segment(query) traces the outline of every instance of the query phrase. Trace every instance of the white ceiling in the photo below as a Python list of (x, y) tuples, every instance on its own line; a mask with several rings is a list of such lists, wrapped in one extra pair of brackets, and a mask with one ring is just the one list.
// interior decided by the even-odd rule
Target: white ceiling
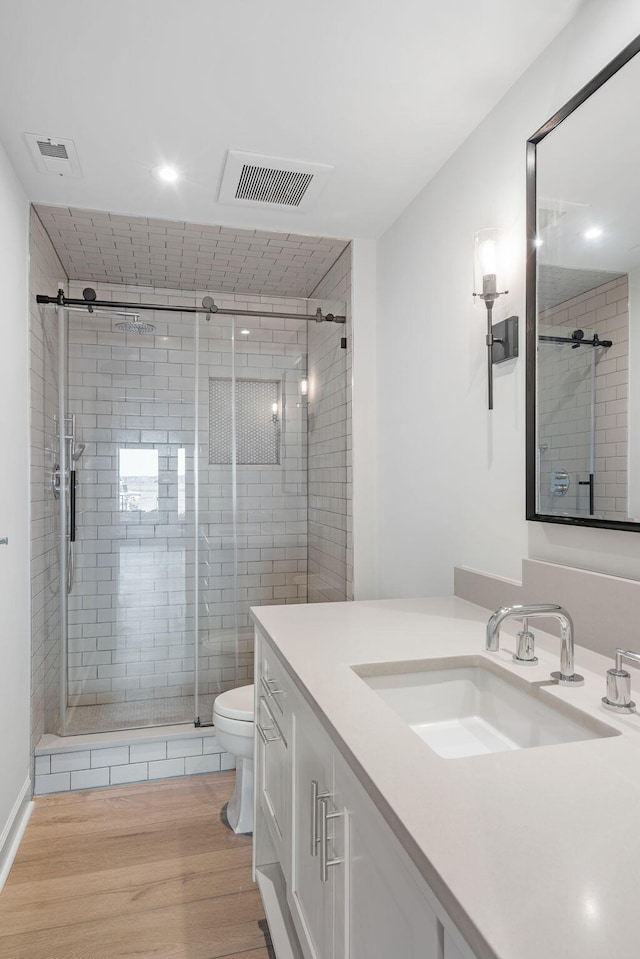
[(36, 210), (70, 279), (157, 287), (166, 289), (197, 290), (308, 298), (347, 246), (345, 240), (252, 230), (245, 230), (151, 218), (127, 216), (72, 208), (36, 205)]
[[(581, 6), (583, 0), (344, 0), (309, 3), (292, 0), (132, 0), (89, 3), (84, 0), (24, 0), (0, 5), (0, 31), (5, 40), (0, 65), (0, 136), (33, 202), (186, 221), (328, 236), (378, 236), (396, 217)], [(334, 165), (335, 169), (316, 206), (307, 213), (236, 208), (216, 203), (219, 180), (228, 148)], [(25, 132), (73, 139), (77, 147), (84, 178), (70, 179), (38, 173), (22, 137)], [(180, 168), (184, 179), (174, 187), (159, 184), (149, 173), (161, 161)]]
[[(636, 120), (637, 91), (640, 87), (640, 53), (633, 58), (538, 144), (536, 163), (538, 207), (548, 212), (540, 230), (539, 262), (572, 270), (609, 271), (617, 275), (640, 268), (640, 190), (637, 158), (640, 152), (640, 127)], [(602, 231), (599, 237), (590, 239), (584, 234), (594, 226)]]

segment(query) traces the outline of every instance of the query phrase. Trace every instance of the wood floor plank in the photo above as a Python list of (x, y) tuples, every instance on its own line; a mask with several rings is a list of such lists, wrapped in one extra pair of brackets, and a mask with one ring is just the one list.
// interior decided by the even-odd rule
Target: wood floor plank
[(18, 934), (31, 931), (51, 929), (76, 923), (128, 915), (173, 905), (177, 901), (184, 903), (251, 891), (254, 887), (249, 864), (228, 866), (222, 871), (213, 869), (196, 872), (171, 879), (152, 881), (148, 876), (146, 882), (118, 889), (77, 896), (47, 903), (37, 903), (35, 898), (18, 906), (14, 902), (11, 909), (0, 910), (0, 943), (3, 935)]
[[(120, 787), (111, 787), (56, 794), (49, 796), (36, 797), (37, 811), (43, 821), (68, 813), (66, 807), (72, 807), (75, 815), (83, 808), (86, 815), (103, 815), (112, 809), (123, 808), (137, 809), (170, 807), (178, 803), (187, 806), (193, 801), (204, 802), (209, 795), (215, 799), (230, 796), (233, 790), (235, 772), (201, 775), (179, 779), (152, 781)], [(180, 789), (180, 782), (189, 782), (186, 788)], [(219, 777), (219, 782), (211, 781), (213, 776)]]
[(211, 816), (214, 810), (229, 799), (233, 790), (233, 786), (220, 790), (202, 789), (189, 795), (187, 799), (173, 792), (162, 797), (162, 801), (151, 801), (145, 796), (139, 796), (130, 800), (125, 796), (115, 800), (103, 799), (99, 796), (83, 804), (80, 809), (70, 804), (37, 812), (32, 818), (32, 828), (24, 839), (27, 844), (49, 839), (111, 830), (112, 816), (117, 815), (122, 828), (138, 824), (142, 814), (147, 823), (157, 823), (178, 818), (184, 820)]
[(234, 835), (220, 815), (233, 787), (233, 774), (213, 774), (201, 777), (69, 794), (60, 802), (56, 796), (39, 799), (0, 901), (0, 956), (5, 959), (249, 959), (274, 959), (258, 891), (251, 879), (251, 837)]
[(116, 868), (105, 869), (96, 872), (49, 879), (36, 879), (29, 882), (9, 882), (0, 896), (0, 930), (6, 917), (12, 912), (38, 904), (39, 909), (66, 899), (76, 902), (80, 897), (129, 890), (134, 894), (142, 887), (155, 883), (201, 876), (208, 872), (214, 877), (221, 876), (223, 881), (226, 872), (237, 867), (246, 870), (250, 875), (252, 850), (251, 845), (201, 853), (191, 856), (140, 864), (136, 863)]
[(75, 924), (55, 929), (55, 953), (52, 949), (52, 933), (48, 930), (30, 932), (21, 935), (0, 937), (2, 959), (121, 959), (152, 957), (156, 959), (215, 959), (266, 945), (265, 938), (259, 923), (263, 917), (262, 906), (257, 889), (250, 892), (212, 900), (203, 900), (126, 916)]
[(100, 831), (89, 839), (84, 835), (73, 841), (66, 837), (51, 839), (41, 844), (25, 843), (12, 869), (12, 879), (16, 882), (81, 874), (94, 871), (97, 861), (104, 868), (118, 867), (134, 860), (138, 862), (154, 862), (198, 853), (205, 847), (213, 851), (251, 843), (250, 837), (236, 837), (212, 810), (212, 817), (183, 822), (178, 819), (171, 822), (145, 823), (120, 829), (116, 833)]

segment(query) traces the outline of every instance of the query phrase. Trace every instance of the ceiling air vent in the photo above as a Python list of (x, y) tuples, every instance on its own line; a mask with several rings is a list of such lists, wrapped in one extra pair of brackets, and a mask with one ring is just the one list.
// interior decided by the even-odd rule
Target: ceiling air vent
[(328, 165), (285, 159), (230, 150), (228, 152), (219, 193), (219, 202), (246, 206), (304, 212), (315, 202), (333, 168)]
[(60, 143), (54, 143), (50, 140), (46, 141), (38, 140), (37, 143), (41, 156), (68, 160), (68, 153), (64, 144)]
[(79, 178), (82, 174), (74, 142), (72, 140), (44, 135), (24, 133), (25, 137), (28, 146), (37, 168), (41, 173)]

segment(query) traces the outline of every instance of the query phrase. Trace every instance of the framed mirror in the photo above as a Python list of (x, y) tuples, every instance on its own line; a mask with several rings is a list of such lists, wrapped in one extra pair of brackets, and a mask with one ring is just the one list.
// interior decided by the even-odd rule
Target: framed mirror
[(640, 126), (634, 113), (640, 81), (639, 36), (527, 141), (527, 520), (640, 531)]

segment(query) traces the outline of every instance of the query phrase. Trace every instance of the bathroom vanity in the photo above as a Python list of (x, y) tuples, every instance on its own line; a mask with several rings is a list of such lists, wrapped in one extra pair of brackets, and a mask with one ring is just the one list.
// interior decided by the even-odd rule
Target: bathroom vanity
[(608, 659), (576, 645), (576, 664), (586, 681), (579, 689), (553, 686), (548, 674), (558, 666), (559, 640), (536, 629), (538, 664), (524, 669), (512, 663), (517, 625), (503, 633), (501, 651), (488, 654), (483, 648), (488, 610), (453, 597), (254, 609), (256, 628), (256, 717), (254, 866), (278, 959), (567, 959), (640, 956), (640, 933), (633, 919), (640, 872), (634, 841), (640, 804), (640, 716), (610, 714), (601, 705)]

